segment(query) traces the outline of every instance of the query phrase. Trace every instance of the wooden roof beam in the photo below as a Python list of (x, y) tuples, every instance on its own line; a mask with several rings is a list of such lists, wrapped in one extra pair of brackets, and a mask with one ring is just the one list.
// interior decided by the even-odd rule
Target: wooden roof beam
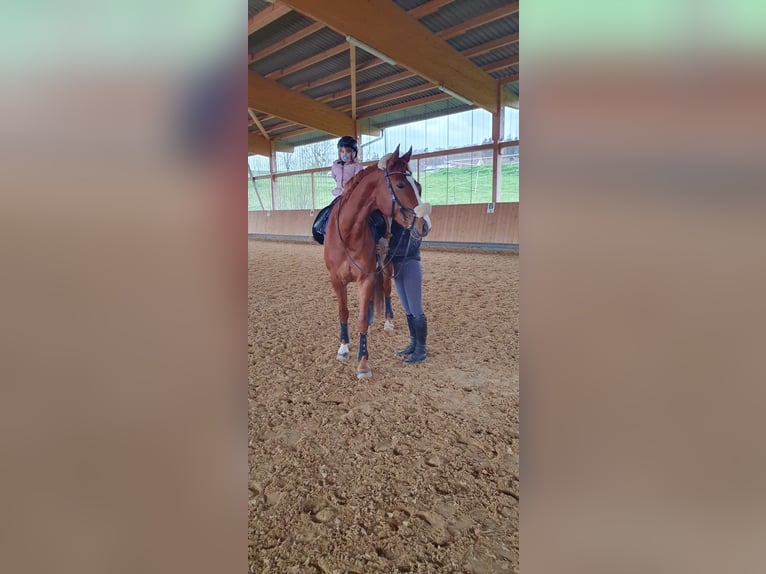
[(518, 43), (520, 34), (516, 33), (511, 35), (504, 37), (482, 44), (461, 52), (465, 56), (469, 58), (473, 58), (484, 54), (499, 48)]
[(519, 64), (519, 56), (515, 56), (513, 57), (507, 58), (494, 62), (484, 65), (482, 68), (489, 73), (508, 68), (513, 66)]
[[(306, 59), (286, 68), (276, 70), (265, 75), (265, 77), (275, 80), (286, 76), (329, 58), (342, 53), (348, 50), (348, 44), (344, 41), (342, 44)], [(347, 69), (345, 73), (349, 73)]]
[(419, 20), (426, 16), (436, 12), (444, 6), (453, 2), (455, 0), (430, 0), (430, 1), (415, 8), (409, 11), (408, 14), (414, 18)]
[[(302, 61), (284, 70), (279, 70), (267, 75), (268, 78), (276, 79), (301, 70), (309, 66), (329, 58), (349, 48), (349, 44), (344, 42), (338, 46), (324, 51), (311, 58)], [(312, 33), (324, 27), (324, 23), (316, 23), (298, 32), (278, 43), (278, 47), (271, 51), (271, 46), (259, 52), (248, 55), (248, 65), (304, 37), (300, 35), (311, 29)], [(350, 76), (350, 70), (346, 69), (329, 75), (314, 82), (309, 82), (295, 86), (294, 90), (302, 91), (329, 83)], [(357, 67), (357, 73), (369, 69), (384, 63), (383, 60), (374, 57)], [(432, 1), (406, 12), (408, 15), (417, 14), (418, 10), (426, 6), (440, 4), (439, 8), (448, 3), (442, 0), (430, 0)], [(443, 39), (447, 40), (460, 34), (460, 32), (445, 35)], [(313, 29), (313, 26), (318, 26), (317, 30)], [(282, 46), (282, 42), (286, 43)]]
[(409, 88), (367, 100), (358, 103), (358, 108), (364, 108), (406, 97), (433, 90), (437, 88), (436, 86), (428, 82), (426, 85), (421, 85), (413, 88)]
[(254, 110), (248, 107), (248, 112), (253, 122), (265, 138), (269, 139), (269, 135), (257, 117)]
[[(413, 106), (413, 102), (408, 102), (404, 103), (396, 104), (386, 108), (378, 109), (360, 115), (359, 119), (375, 116), (408, 108)], [(417, 105), (419, 105), (441, 101), (449, 98), (452, 96), (442, 93), (422, 98), (417, 101)]]
[(519, 11), (519, 2), (517, 1), (487, 13), (481, 14), (471, 19), (446, 29), (439, 31), (436, 35), (441, 38), (446, 39), (455, 37), (463, 34), (473, 29), (487, 24), (499, 19), (513, 15)]
[(288, 6), (281, 4), (274, 4), (260, 11), (248, 19), (248, 35), (250, 35), (275, 21), (284, 15), (290, 12), (290, 8)]
[[(392, 83), (415, 75), (407, 72), (403, 72), (377, 81), (370, 82), (359, 87), (358, 92), (364, 91), (385, 85), (382, 82)], [(497, 71), (492, 68), (502, 69), (507, 66), (509, 59), (512, 65), (518, 62), (518, 57), (514, 57), (481, 67), (486, 71)], [(318, 99), (321, 103), (327, 103), (350, 95), (350, 90), (346, 90), (336, 94), (331, 94)], [(518, 100), (515, 95), (504, 90), (504, 104), (511, 104)], [(519, 80), (519, 74), (496, 80), (503, 84), (511, 83)], [(420, 90), (425, 91), (426, 86), (418, 86), (415, 90)], [(429, 83), (429, 89), (435, 88), (435, 84)], [(367, 102), (361, 102), (358, 106), (363, 107)], [(421, 101), (412, 103), (412, 105), (419, 105)], [(264, 120), (273, 118), (275, 116), (267, 116)], [(397, 97), (406, 97), (406, 93)], [(411, 93), (421, 93), (419, 91)], [(347, 105), (345, 108), (351, 109)]]
[(255, 154), (262, 155), (267, 157), (271, 155), (271, 142), (267, 139), (258, 134), (249, 131), (248, 136), (248, 151)]
[(256, 133), (252, 132), (248, 132), (248, 149), (249, 153), (254, 153), (259, 155), (270, 156), (272, 148), (276, 151), (291, 153), (294, 151), (294, 146), (290, 146), (282, 142), (278, 142), (272, 139), (267, 139)]
[(352, 119), (344, 114), (301, 94), (282, 86), (276, 82), (249, 71), (248, 76), (248, 106), (259, 111), (292, 121), (296, 123), (335, 135), (342, 135), (354, 132), (354, 123)]
[(260, 51), (249, 54), (248, 62), (251, 63), (262, 59), (277, 52), (322, 29), (324, 25), (320, 23), (314, 23), (294, 33), (286, 38), (268, 46)]

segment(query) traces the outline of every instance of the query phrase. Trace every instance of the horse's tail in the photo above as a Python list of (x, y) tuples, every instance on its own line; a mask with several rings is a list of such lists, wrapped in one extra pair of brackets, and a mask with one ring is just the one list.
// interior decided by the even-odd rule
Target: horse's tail
[(383, 285), (383, 273), (381, 272), (375, 275), (374, 284), (374, 307), (375, 315), (379, 317), (383, 317), (384, 311), (384, 303), (385, 301)]

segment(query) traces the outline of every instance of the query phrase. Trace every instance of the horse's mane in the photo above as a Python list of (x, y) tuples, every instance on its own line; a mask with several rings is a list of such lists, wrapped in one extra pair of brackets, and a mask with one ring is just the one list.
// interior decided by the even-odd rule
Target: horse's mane
[(362, 179), (366, 177), (371, 173), (378, 169), (376, 165), (372, 165), (366, 167), (361, 171), (354, 175), (352, 179), (347, 182), (345, 191), (344, 191), (343, 195), (348, 198), (357, 188)]
[[(381, 157), (377, 164), (373, 164), (366, 167), (347, 182), (345, 191), (343, 195), (347, 197), (351, 195), (354, 190), (358, 187), (362, 179), (379, 170), (384, 170), (388, 160), (392, 154), (388, 153)], [(401, 163), (406, 166), (406, 163), (401, 161), (396, 161), (397, 164)]]

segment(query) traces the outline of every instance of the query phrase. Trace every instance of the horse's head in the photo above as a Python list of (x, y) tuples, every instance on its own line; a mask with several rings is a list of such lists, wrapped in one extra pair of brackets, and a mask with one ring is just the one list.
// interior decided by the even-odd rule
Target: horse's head
[(378, 167), (383, 171), (386, 184), (385, 188), (378, 191), (377, 203), (382, 212), (404, 227), (413, 231), (422, 237), (426, 235), (431, 228), (429, 215), (431, 209), (430, 204), (422, 203), (420, 199), (421, 186), (413, 177), (408, 165), (412, 152), (412, 148), (402, 156), (399, 155), (399, 145), (394, 152), (383, 157), (379, 162)]

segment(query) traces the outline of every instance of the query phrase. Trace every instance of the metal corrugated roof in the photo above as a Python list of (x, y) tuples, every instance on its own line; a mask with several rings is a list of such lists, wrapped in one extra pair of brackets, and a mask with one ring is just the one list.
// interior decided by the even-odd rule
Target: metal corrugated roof
[[(344, 38), (331, 30), (325, 28), (289, 46), (252, 63), (250, 69), (264, 75), (280, 69), (287, 68), (303, 61), (310, 57), (345, 43)], [(345, 55), (348, 66), (348, 50)]]
[(457, 0), (444, 6), (437, 11), (422, 18), (420, 21), (428, 30), (435, 33), (473, 19), (483, 14), (508, 6), (509, 4), (508, 0)]
[(252, 17), (258, 12), (268, 7), (271, 4), (263, 0), (248, 0), (248, 18)]
[(419, 6), (428, 2), (428, 0), (393, 0), (396, 5), (403, 9), (407, 11)]
[(426, 91), (388, 101), (368, 107), (363, 112), (365, 116), (374, 115), (376, 111), (400, 104), (409, 103), (415, 103), (419, 100), (431, 96), (441, 94), (441, 91), (436, 86)]
[(251, 53), (257, 52), (282, 40), (312, 24), (314, 22), (297, 12), (291, 11), (268, 25), (256, 31), (248, 37), (248, 52)]
[(372, 119), (372, 124), (377, 127), (386, 128), (422, 120), (440, 117), (445, 115), (469, 110), (474, 108), (473, 107), (453, 99), (447, 99), (440, 101), (427, 104), (413, 108), (391, 112), (376, 117)]
[[(391, 66), (385, 63), (382, 63), (372, 68), (363, 71), (357, 74), (357, 86), (361, 86), (378, 81), (397, 73), (403, 71), (403, 68)], [(312, 98), (318, 98), (351, 89), (350, 74), (343, 78), (308, 89), (302, 93)], [(310, 79), (310, 81), (315, 81), (322, 80), (327, 74), (316, 74), (316, 77)]]
[(518, 33), (518, 19), (514, 16), (509, 16), (473, 29), (452, 39), (447, 41), (452, 47), (461, 52), (500, 38), (504, 38), (512, 35)]
[(379, 88), (369, 90), (358, 96), (358, 99), (367, 100), (393, 93), (409, 88), (413, 88), (425, 85), (429, 83), (418, 76), (413, 76), (413, 77), (395, 82)]
[(397, 66), (393, 66), (384, 62), (372, 68), (363, 71), (357, 74), (357, 80), (359, 84), (362, 84), (383, 79), (394, 74), (404, 71), (404, 68)]
[(291, 87), (308, 82), (315, 81), (349, 68), (349, 52), (345, 51), (294, 73), (279, 80), (281, 84)]
[(305, 91), (303, 94), (315, 99), (348, 90), (350, 90), (350, 76), (346, 76), (346, 77)]
[(492, 63), (517, 56), (519, 55), (518, 46), (517, 44), (497, 49), (487, 53), (472, 58), (471, 61), (481, 68)]

